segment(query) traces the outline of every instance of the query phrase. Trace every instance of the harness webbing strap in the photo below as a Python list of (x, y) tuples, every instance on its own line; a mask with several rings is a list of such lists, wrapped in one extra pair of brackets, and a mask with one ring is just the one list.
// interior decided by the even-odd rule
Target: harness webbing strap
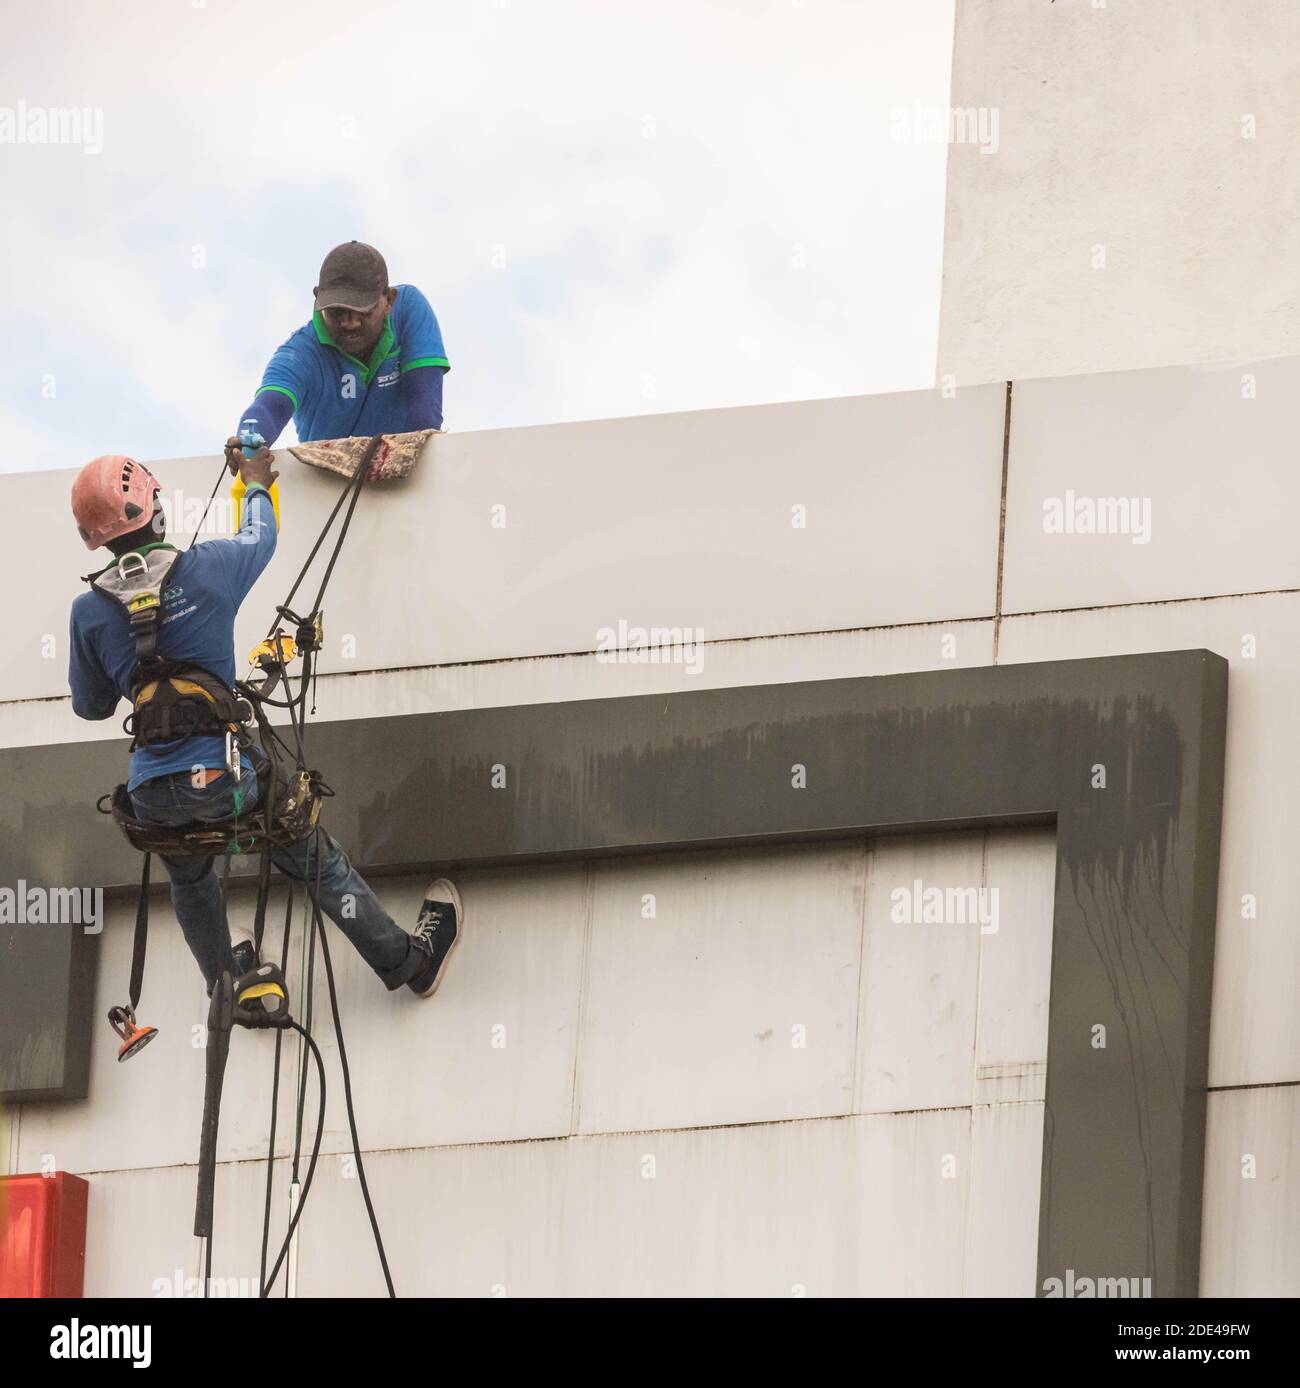
[(235, 730), (250, 718), (250, 706), (214, 674), (191, 662), (173, 662), (155, 657), (136, 666), (132, 687), (133, 710), (124, 724), (124, 729), (133, 734), (132, 751), (194, 735), (219, 735)]
[(143, 864), (140, 891), (138, 900), (129, 989), (129, 1000), (132, 1013), (138, 1005), (141, 994), (146, 952), (149, 912), (149, 896), (151, 853), (145, 852), (143, 856)]
[(92, 588), (116, 602), (127, 614), (138, 663), (149, 661), (154, 656), (161, 613), (163, 591), (180, 556), (179, 552), (167, 547), (151, 549), (146, 555), (135, 552), (123, 556), (112, 565), (88, 579)]
[(122, 556), (116, 563), (88, 579), (93, 590), (115, 603), (127, 615), (136, 661), (128, 683), (132, 710), (123, 727), (132, 735), (131, 752), (195, 735), (222, 735), (247, 721), (249, 708), (221, 678), (192, 662), (170, 660), (156, 653), (164, 595), (181, 553), (166, 545)]

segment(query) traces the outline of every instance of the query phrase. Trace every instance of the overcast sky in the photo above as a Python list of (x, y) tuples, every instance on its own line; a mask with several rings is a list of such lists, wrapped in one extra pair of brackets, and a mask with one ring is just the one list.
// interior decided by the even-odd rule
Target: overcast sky
[[(0, 283), (6, 330), (0, 343), (0, 470), (73, 467), (104, 451), (157, 459), (215, 452), (235, 426), (272, 350), (310, 316), (310, 294), (324, 251), (354, 236), (383, 250), (394, 282), (419, 284), (438, 313), (453, 370), (445, 382), (446, 427), (461, 430), (920, 388), (933, 384), (941, 266), (945, 146), (897, 141), (896, 111), (947, 106), (954, 0), (398, 0), (394, 3), (213, 0), (47, 0), (7, 13), (0, 65), (0, 180), (6, 207)], [(80, 144), (13, 143), (22, 118), (53, 107), (90, 109)]]

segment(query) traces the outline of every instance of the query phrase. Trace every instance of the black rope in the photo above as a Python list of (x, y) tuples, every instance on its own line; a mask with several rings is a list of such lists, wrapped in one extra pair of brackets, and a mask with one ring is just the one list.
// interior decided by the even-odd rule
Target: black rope
[[(306, 1016), (303, 1025), (310, 1032), (314, 1005), (314, 965), (316, 936), (320, 918), (319, 910), (314, 901), (306, 948), (306, 974), (305, 997)], [(291, 1184), (297, 1183), (300, 1167), (302, 1128), (302, 1116), (305, 1108), (306, 1072), (305, 1067), (301, 1073), (296, 1106), (296, 1128), (295, 1145), (291, 1170)]]
[[(339, 497), (307, 559), (295, 580), (284, 602), (277, 607), (277, 619), (270, 627), (266, 639), (274, 643), (278, 663), (283, 673), (284, 667), (279, 651), (280, 624), (293, 616), (291, 604), (337, 515), (345, 500), (349, 503), (313, 604), (305, 619), (294, 618), (300, 628), (318, 622), (324, 596), (348, 534), (358, 500), (367, 479), (370, 464), (383, 441), (383, 435), (376, 435), (370, 441), (359, 460), (356, 471)], [(315, 650), (303, 651), (298, 695), (276, 705), (287, 709), (294, 734), (300, 766), (306, 768), (305, 738), (306, 702), (309, 689), (314, 687)], [(289, 680), (286, 672), (283, 678), (287, 688)]]
[(351, 523), (358, 499), (364, 486), (369, 467), (382, 441), (382, 435), (376, 435), (365, 450), (359, 462), (356, 474), (349, 484), (350, 498), (348, 509), (341, 528), (339, 538), (328, 564), (311, 611), (312, 616), (318, 613), (327, 587)]
[(396, 1294), (364, 1170), (353, 1104), (349, 1069), (334, 978), (326, 933), (322, 930), (319, 938), (326, 971), (330, 1001), (344, 1084), (345, 1100), (357, 1173), (389, 1296), (395, 1298)]
[(212, 1233), (210, 1230), (204, 1242), (204, 1256), (203, 1296), (205, 1300), (209, 1295), (212, 1277), (213, 1243)]
[[(312, 893), (304, 878), (304, 890), (312, 902), (312, 912), (306, 947), (306, 979), (305, 994), (306, 1018), (301, 1032), (311, 1045), (310, 1031), (314, 1007), (314, 967), (317, 933), (323, 934), (323, 924), (318, 903), (320, 876), (320, 858), (317, 850), (316, 867), (316, 892)], [(306, 1068), (301, 1071), (295, 1113), (295, 1138), (290, 1177), (290, 1190), (298, 1181), (301, 1158), (303, 1125), (302, 1120), (305, 1108)], [(299, 1209), (295, 1214), (300, 1213), (310, 1179), (310, 1165), (309, 1174), (299, 1198)], [(319, 851), (319, 830), (315, 830), (316, 846)], [(285, 1296), (290, 1295), (286, 1278)]]
[(198, 525), (187, 547), (187, 551), (193, 547), (203, 527), (212, 504), (228, 470), (228, 464), (223, 460), (221, 471), (206, 504)]
[(341, 492), (314, 545), (294, 582), (286, 599), (277, 609), (277, 618), (268, 630), (267, 640), (273, 635), (280, 623), (284, 608), (288, 608), (328, 533), (339, 510), (347, 499), (356, 479), (349, 479), (349, 484)]
[[(265, 922), (271, 887), (271, 857), (269, 852), (264, 852), (261, 857), (259, 872), (258, 891), (254, 917), (254, 950), (256, 957), (260, 962), (262, 942), (265, 929)], [(271, 825), (267, 824), (267, 832), (271, 831)]]
[[(332, 1016), (339, 1048), (350, 1134), (364, 1201), (390, 1298), (397, 1296), (364, 1171), (336, 985), (319, 903), (322, 859), (322, 829), (314, 827), (315, 892), (303, 881), (313, 906), (306, 952), (305, 1022), (286, 1021), (301, 1036), (317, 1066), (320, 1089), (316, 1135), (298, 1203), (269, 1277), (265, 1274), (273, 1190), (279, 1080), (282, 1057), (282, 1029), (277, 1027), (259, 1281), (260, 1295), (268, 1298), (302, 1215), (320, 1154), (326, 1107), (326, 1080), (323, 1059), (311, 1033), (314, 1004), (314, 966), (316, 941), (319, 936), (326, 971)], [(269, 890), (270, 854), (275, 842), (274, 812), (280, 789), (280, 750), (294, 759), (297, 774), (308, 772), (305, 749), (306, 702), (309, 690), (316, 691), (315, 647), (303, 651), (298, 693), (280, 701), (260, 695), (256, 687), (244, 680), (238, 688), (252, 703), (269, 769), (260, 849), (263, 853), (254, 928), (259, 959)], [(300, 628), (319, 623), (321, 605), (345, 541), (372, 461), (382, 442), (382, 434), (371, 438), (347, 487), (343, 489), (266, 636), (274, 642), (273, 665), (288, 691), (290, 679), (279, 643), (281, 623), (293, 618)], [(346, 500), (347, 508), (310, 613), (301, 620), (289, 608)], [(299, 1079), (295, 1119), (295, 1137), (290, 1183), (297, 1184), (300, 1171), (307, 1077), (305, 1066)], [(263, 713), (263, 704), (287, 710), (295, 747), (291, 749)], [(287, 969), (294, 893), (292, 887), (287, 899), (281, 968)], [(226, 471), (225, 463), (189, 547), (195, 542)], [(209, 1232), (205, 1249), (205, 1296), (211, 1280), (212, 1240)], [(254, 832), (249, 848), (259, 841)]]
[[(283, 1030), (276, 1028), (274, 1060), (271, 1094), (271, 1116), (268, 1143), (267, 1170), (262, 1237), (259, 1270), (259, 1297), (263, 1294), (266, 1283), (266, 1271), (274, 1180), (275, 1150), (278, 1116), (278, 1089), (281, 1071)], [(286, 906), (280, 963), (281, 973), (287, 977), (288, 959), (294, 898), (295, 894), (291, 884), (286, 896)]]
[(284, 601), (277, 609), (277, 619), (268, 631), (268, 639), (274, 634), (285, 611), (291, 604), (312, 563), (344, 502), (349, 500), (349, 509), (310, 616), (317, 612), (349, 526), (356, 501), (365, 482), (369, 466), (383, 440), (383, 435), (376, 435), (371, 439), (360, 460), (356, 471), (340, 494), (318, 537)]
[(308, 652), (303, 655), (303, 668), (300, 674), (301, 689), (297, 697), (291, 701), (288, 708), (290, 725), (293, 733), (296, 746), (295, 751), (298, 767), (306, 770), (305, 729), (305, 714), (302, 706), (305, 701), (306, 681), (312, 658), (312, 653)]
[[(310, 1033), (314, 1009), (314, 969), (316, 941), (324, 938), (324, 927), (319, 902), (320, 875), (321, 869), (319, 831), (319, 827), (312, 832), (315, 852), (315, 892), (304, 882), (304, 891), (313, 904), (306, 950), (305, 1022), (300, 1030), (309, 1043), (314, 1046)], [(305, 1068), (301, 1071), (295, 1114), (295, 1142), (291, 1166), (290, 1189), (297, 1183), (300, 1169), (307, 1072)], [(306, 1180), (299, 1198), (299, 1208), (290, 1227), (290, 1234), (305, 1200), (315, 1162), (314, 1152)], [(286, 1278), (285, 1296), (290, 1295)]]
[(305, 1209), (307, 1198), (315, 1172), (323, 1136), (326, 1105), (326, 1080), (324, 1063), (316, 1043), (304, 1027), (290, 1020), (287, 1024), (302, 1037), (316, 1062), (319, 1080), (319, 1108), (317, 1126), (312, 1152), (298, 1207), (291, 1220), (273, 1268), (261, 1291), (261, 1297), (265, 1299), (269, 1296), (280, 1268), (289, 1250), (294, 1233)]

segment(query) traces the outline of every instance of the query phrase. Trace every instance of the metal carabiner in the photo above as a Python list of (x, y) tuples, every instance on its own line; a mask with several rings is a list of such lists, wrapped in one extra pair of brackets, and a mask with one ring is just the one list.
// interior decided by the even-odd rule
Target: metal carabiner
[(131, 551), (121, 556), (117, 562), (118, 572), (123, 581), (128, 581), (132, 575), (128, 570), (128, 561), (134, 560), (138, 567), (137, 573), (148, 574), (148, 563), (142, 555), (135, 551)]

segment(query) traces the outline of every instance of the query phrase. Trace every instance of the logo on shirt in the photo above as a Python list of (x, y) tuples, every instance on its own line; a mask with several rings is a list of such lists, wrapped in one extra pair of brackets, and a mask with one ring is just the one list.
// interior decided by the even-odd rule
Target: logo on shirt
[(385, 387), (397, 382), (400, 376), (400, 370), (395, 370), (385, 375), (380, 375), (375, 378), (375, 384), (379, 387)]

